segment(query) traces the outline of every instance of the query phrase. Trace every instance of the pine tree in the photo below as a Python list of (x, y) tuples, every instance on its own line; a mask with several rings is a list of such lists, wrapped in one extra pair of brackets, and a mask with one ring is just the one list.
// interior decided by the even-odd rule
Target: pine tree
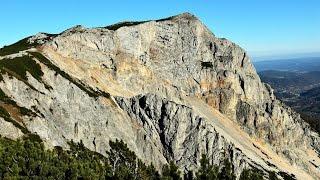
[(180, 180), (181, 178), (181, 173), (178, 169), (178, 168), (173, 161), (170, 161), (169, 164), (165, 165), (164, 166), (162, 172), (162, 178), (160, 179), (165, 180)]
[(256, 169), (244, 169), (241, 174), (239, 180), (263, 180), (263, 172), (262, 174), (261, 170), (259, 170), (255, 168)]
[(214, 165), (210, 164), (209, 160), (205, 154), (202, 154), (202, 157), (200, 161), (201, 166), (199, 170), (196, 174), (196, 179), (199, 180), (216, 180), (218, 175), (219, 168), (216, 166), (212, 166)]
[(230, 163), (229, 159), (225, 159), (224, 162), (224, 164), (221, 170), (218, 174), (218, 179), (229, 180), (234, 180), (236, 179), (233, 169), (231, 162)]
[(273, 171), (271, 172), (269, 172), (269, 180), (279, 180), (275, 172)]

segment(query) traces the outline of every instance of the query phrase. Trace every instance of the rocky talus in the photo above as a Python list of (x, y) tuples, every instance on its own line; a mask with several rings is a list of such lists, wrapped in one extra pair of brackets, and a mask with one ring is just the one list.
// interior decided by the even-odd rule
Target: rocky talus
[(139, 22), (124, 22), (105, 27), (89, 28), (78, 26), (69, 29), (59, 34), (49, 34), (41, 33), (0, 49), (0, 134), (11, 139), (17, 139), (31, 133), (39, 135), (48, 149), (57, 146), (68, 148), (68, 142), (72, 140), (76, 142), (83, 141), (85, 146), (104, 155), (109, 146), (109, 140), (122, 139), (144, 162), (153, 163), (158, 170), (170, 160), (175, 161), (184, 173), (196, 170), (200, 164), (201, 154), (206, 153), (213, 164), (221, 164), (226, 157), (232, 160), (234, 169), (238, 176), (245, 167), (253, 167), (263, 170), (266, 174), (270, 171), (283, 172), (294, 175), (298, 179), (319, 179), (320, 152), (319, 135), (311, 130), (299, 115), (276, 99), (270, 86), (261, 82), (247, 54), (242, 48), (226, 39), (216, 37), (201, 21), (191, 14), (186, 13), (164, 19)]

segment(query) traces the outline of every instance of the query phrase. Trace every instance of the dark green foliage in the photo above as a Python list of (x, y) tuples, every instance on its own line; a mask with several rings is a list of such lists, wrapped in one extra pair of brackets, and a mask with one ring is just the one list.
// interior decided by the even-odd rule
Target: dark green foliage
[[(18, 109), (19, 109), (19, 112), (23, 115), (34, 116), (32, 117), (36, 116), (36, 114), (30, 110), (26, 108), (18, 106), (15, 101), (14, 101), (7, 96), (1, 89), (0, 87), (0, 102), (1, 102), (12, 105)], [(1, 112), (0, 115), (1, 117)]]
[(269, 180), (279, 180), (275, 172), (271, 171), (273, 172), (269, 172)]
[(27, 70), (33, 77), (39, 81), (41, 81), (41, 77), (43, 76), (43, 71), (42, 73), (40, 65), (29, 56), (21, 56), (23, 57), (18, 57), (11, 59), (4, 59), (0, 60), (0, 69), (2, 73), (5, 72), (9, 73), (9, 74), (18, 78), (26, 81), (27, 79), (26, 74)]
[(6, 121), (11, 123), (16, 127), (21, 130), (21, 132), (25, 133), (26, 134), (30, 132), (24, 127), (10, 117), (10, 115), (4, 108), (0, 106), (0, 117), (1, 117)]
[(105, 27), (106, 29), (115, 31), (116, 30), (122, 27), (127, 26), (125, 27), (137, 25), (148, 21), (141, 21), (139, 22), (124, 22), (118, 23), (111, 25)]
[(153, 165), (152, 164), (148, 166), (147, 166), (140, 160), (138, 160), (138, 172), (137, 170), (138, 175), (138, 179), (151, 180), (160, 180), (160, 175)]
[(20, 51), (25, 50), (37, 44), (29, 44), (27, 40), (29, 38), (24, 38), (26, 39), (23, 39), (13, 44), (8, 46), (4, 46), (4, 47), (0, 49), (0, 56), (3, 56), (11, 54), (18, 53)]
[(110, 151), (108, 152), (107, 152), (110, 165), (111, 169), (111, 173), (108, 178), (113, 179), (118, 179), (120, 180), (125, 179), (129, 180), (134, 179), (160, 179), (159, 173), (156, 171), (153, 165), (147, 166), (140, 160), (136, 157), (135, 153), (129, 149), (125, 143), (121, 140), (117, 140), (114, 142), (110, 141), (109, 143), (110, 147)]
[(52, 61), (49, 60), (44, 56), (40, 53), (36, 52), (29, 52), (33, 57), (37, 58), (40, 62), (44, 64), (49, 68), (54, 71), (58, 74), (60, 75), (64, 78), (68, 80), (74, 84), (79, 88), (88, 94), (89, 96), (94, 97), (103, 96), (108, 98), (111, 96), (108, 93), (100, 91), (96, 91), (91, 88), (86, 86), (82, 83), (78, 81), (73, 78), (68, 74), (55, 65), (50, 62)]
[[(10, 55), (11, 54), (18, 53), (20, 51), (26, 50), (39, 45), (37, 42), (33, 42), (33, 43), (28, 42), (28, 39), (31, 37), (27, 37), (13, 44), (8, 46), (4, 46), (4, 47), (0, 49), (0, 56)], [(47, 37), (44, 39), (51, 39), (51, 38), (56, 36), (56, 34), (47, 34), (46, 32)]]
[(97, 153), (89, 150), (85, 148), (82, 142), (81, 142), (77, 144), (75, 143), (70, 143), (70, 151), (64, 152), (66, 151), (61, 151), (60, 154), (68, 160), (69, 167), (67, 168), (66, 169), (65, 174), (66, 178), (73, 179), (77, 178), (77, 179), (81, 178), (88, 179), (100, 179), (105, 178), (109, 173), (110, 175), (110, 168), (108, 164), (107, 159), (100, 154)]
[(215, 166), (210, 163), (208, 158), (207, 158), (205, 154), (203, 154), (201, 160), (200, 159), (201, 166), (200, 168), (196, 174), (196, 179), (199, 180), (217, 180), (218, 176), (219, 169), (218, 166)]
[(32, 142), (42, 143), (43, 142), (39, 135), (30, 133), (31, 134), (26, 135), (28, 136), (23, 137), (23, 140), (29, 141), (28, 140)]
[[(170, 17), (169, 17), (161, 19), (155, 20), (157, 22), (161, 22), (165, 21), (172, 20), (178, 16), (172, 16)], [(183, 17), (190, 20), (192, 20), (193, 17), (194, 19), (194, 16), (190, 14), (187, 14)]]
[(296, 178), (295, 179), (294, 175), (286, 173), (287, 172), (279, 172), (279, 175), (285, 180), (295, 180)]
[(33, 116), (33, 117), (37, 116), (34, 112), (24, 107), (20, 107), (15, 104), (19, 109), (20, 113), (23, 115)]
[(78, 144), (72, 143), (70, 145), (70, 151), (62, 151), (61, 149), (57, 148), (51, 151), (45, 150), (43, 144), (37, 140), (36, 135), (32, 138), (28, 138), (22, 141), (13, 141), (2, 138), (0, 138), (0, 163), (0, 179), (6, 178), (11, 179), (19, 178), (20, 179), (71, 179), (103, 179), (108, 174), (110, 169), (107, 163), (107, 159), (101, 155), (88, 150), (84, 147), (82, 143)]
[(164, 166), (162, 170), (162, 178), (160, 179), (167, 180), (177, 180), (181, 179), (181, 173), (178, 169), (178, 168), (174, 163), (173, 161), (170, 161), (169, 164), (165, 165)]
[[(3, 78), (1, 74), (6, 72), (7, 73), (23, 81), (31, 88), (35, 90), (37, 90), (29, 84), (27, 80), (26, 73), (27, 72), (28, 72), (36, 79), (40, 82), (44, 84), (47, 89), (48, 89), (52, 88), (50, 87), (42, 81), (42, 79), (43, 73), (39, 64), (34, 60), (31, 58), (35, 58), (46, 66), (74, 84), (89, 95), (89, 96), (93, 97), (97, 97), (101, 96), (109, 98), (110, 94), (100, 91), (96, 91), (71, 77), (71, 76), (53, 64), (52, 64), (50, 60), (49, 60), (40, 53), (38, 52), (28, 52), (31, 56), (27, 56), (17, 57), (13, 59), (4, 59), (0, 60), (0, 81), (4, 79)], [(1, 92), (0, 95), (1, 97)]]
[(5, 109), (0, 106), (0, 117), (10, 117), (10, 115)]
[(147, 166), (140, 160), (136, 156), (133, 152), (129, 150), (123, 141), (110, 142), (110, 148), (109, 157), (107, 158), (98, 153), (91, 151), (84, 147), (83, 142), (75, 143), (71, 142), (69, 143), (70, 149), (66, 151), (59, 147), (54, 148), (54, 150), (45, 150), (41, 139), (36, 135), (30, 135), (22, 140), (14, 141), (0, 137), (0, 179), (135, 179), (156, 180), (160, 179), (160, 175), (155, 169), (153, 165)]
[(0, 101), (5, 102), (10, 104), (15, 103), (15, 102), (10, 99), (1, 89), (0, 87)]
[[(47, 89), (51, 88), (43, 82), (42, 79), (43, 73), (41, 69), (41, 67), (36, 61), (32, 59), (32, 56), (25, 55), (21, 57), (16, 57), (12, 59), (5, 58), (5, 59), (0, 60), (0, 74), (7, 73), (11, 76), (12, 76), (22, 81), (31, 88), (35, 90), (36, 90), (33, 86), (28, 83), (27, 78), (27, 72), (28, 72), (36, 79), (40, 82), (44, 84)], [(0, 80), (3, 80), (2, 74)]]
[(130, 151), (128, 147), (126, 145), (122, 140), (120, 141), (116, 140), (116, 142), (112, 142), (112, 141), (109, 142), (110, 148), (110, 152), (107, 152), (109, 159), (110, 165), (111, 165), (114, 178), (119, 179), (132, 179), (136, 178), (136, 170), (135, 172), (136, 166), (136, 157), (134, 152)]
[(236, 179), (233, 169), (231, 162), (230, 163), (229, 159), (225, 159), (224, 161), (224, 165), (223, 166), (218, 174), (218, 179), (231, 180), (232, 180)]
[(244, 169), (240, 176), (240, 179), (238, 180), (263, 180), (263, 174), (260, 170), (256, 169)]
[[(70, 150), (64, 150), (60, 147), (56, 147), (52, 150), (45, 150), (43, 143), (38, 135), (30, 135), (21, 140), (15, 141), (10, 140), (0, 137), (0, 179), (113, 179), (120, 180), (124, 179), (143, 180), (181, 180), (181, 173), (173, 161), (163, 167), (162, 176), (158, 173), (153, 165), (146, 165), (136, 157), (135, 153), (131, 151), (123, 141), (116, 140), (115, 142), (110, 141), (110, 151), (107, 152), (109, 158), (85, 148), (82, 142), (79, 143), (69, 142)], [(196, 175), (196, 180), (226, 180), (230, 179), (234, 180), (235, 176), (229, 160), (225, 160), (224, 164), (220, 171), (218, 166), (212, 165), (206, 156), (202, 154), (201, 166)], [(254, 169), (244, 170), (239, 179), (252, 180), (257, 180), (262, 179), (263, 175), (261, 171)], [(283, 173), (278, 173), (285, 179), (294, 179), (293, 176)], [(272, 171), (269, 175), (269, 179), (273, 180), (277, 180), (276, 174)]]
[[(200, 161), (201, 165), (200, 168), (196, 174), (196, 180), (234, 180), (236, 179), (231, 162), (227, 159), (225, 159), (223, 166), (219, 168), (218, 166), (214, 165), (211, 164), (209, 160), (204, 153)], [(239, 179), (242, 180), (263, 180), (264, 175), (263, 171), (260, 170), (256, 168), (252, 168), (248, 169), (244, 169), (241, 174)], [(274, 180), (278, 180), (277, 176), (275, 172), (269, 172), (269, 178), (267, 179)], [(278, 174), (286, 175), (288, 174), (281, 172)]]

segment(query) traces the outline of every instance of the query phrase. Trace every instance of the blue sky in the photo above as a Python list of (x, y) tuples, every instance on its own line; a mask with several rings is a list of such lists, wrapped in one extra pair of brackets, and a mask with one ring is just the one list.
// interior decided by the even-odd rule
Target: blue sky
[(272, 56), (284, 56), (296, 54), (301, 54), (316, 53), (320, 52), (320, 0), (160, 0), (156, 1), (148, 0), (115, 0), (111, 1), (103, 0), (57, 0), (53, 1), (45, 0), (1, 0), (0, 5), (0, 47), (13, 43), (22, 38), (39, 32), (58, 33), (72, 26), (80, 24), (89, 27), (103, 26), (125, 20), (139, 20), (156, 19), (174, 15), (184, 12), (189, 12), (198, 16), (218, 37), (224, 37), (233, 41), (247, 50), (253, 57)]

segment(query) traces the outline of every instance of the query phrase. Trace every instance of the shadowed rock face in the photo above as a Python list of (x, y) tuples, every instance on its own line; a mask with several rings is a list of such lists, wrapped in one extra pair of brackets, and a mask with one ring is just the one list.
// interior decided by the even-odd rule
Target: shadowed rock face
[[(245, 166), (253, 166), (266, 171), (286, 171), (295, 175), (299, 178), (319, 177), (319, 173), (313, 164), (319, 165), (319, 136), (310, 129), (297, 114), (276, 99), (270, 86), (261, 82), (246, 52), (235, 44), (225, 39), (216, 38), (194, 15), (186, 13), (174, 17), (153, 21), (121, 23), (103, 28), (88, 29), (81, 26), (76, 26), (57, 35), (39, 34), (28, 39), (29, 46), (16, 52), (0, 57), (1, 61), (9, 63), (17, 57), (27, 56), (40, 65), (41, 77), (35, 77), (29, 68), (24, 69), (26, 78), (22, 78), (9, 66), (1, 66), (0, 86), (5, 96), (15, 102), (14, 106), (27, 109), (37, 115), (20, 114), (22, 127), (33, 133), (37, 133), (45, 142), (48, 147), (57, 146), (68, 147), (67, 142), (71, 140), (78, 141), (82, 140), (88, 148), (103, 154), (108, 147), (108, 140), (123, 139), (136, 154), (147, 163), (153, 163), (158, 169), (170, 160), (174, 160), (184, 172), (197, 169), (202, 153), (206, 153), (216, 165), (221, 163), (226, 156), (233, 161), (235, 171), (239, 174)], [(0, 133), (11, 138), (17, 138), (23, 135), (21, 131), (12, 125), (8, 130), (12, 132), (9, 137), (6, 129), (0, 127)], [(13, 103), (1, 98), (1, 105)], [(8, 105), (3, 107), (10, 112)], [(6, 126), (10, 126), (6, 121)]]

